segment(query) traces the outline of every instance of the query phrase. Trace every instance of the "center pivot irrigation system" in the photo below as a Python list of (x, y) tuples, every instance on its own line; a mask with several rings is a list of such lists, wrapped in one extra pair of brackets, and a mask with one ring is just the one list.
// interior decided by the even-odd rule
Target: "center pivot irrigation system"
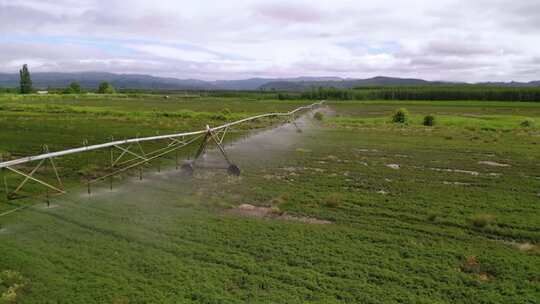
[[(178, 150), (201, 140), (193, 160), (187, 161), (181, 165), (183, 174), (189, 176), (193, 175), (196, 161), (206, 152), (208, 147), (211, 142), (215, 143), (228, 165), (227, 170), (228, 174), (235, 176), (240, 176), (240, 168), (229, 160), (223, 145), (223, 140), (231, 127), (247, 122), (262, 118), (281, 117), (286, 117), (288, 122), (292, 123), (299, 130), (295, 122), (297, 114), (305, 110), (311, 110), (321, 105), (326, 101), (321, 101), (310, 105), (300, 107), (287, 113), (268, 113), (246, 118), (216, 127), (207, 126), (204, 130), (166, 135), (120, 140), (94, 145), (88, 145), (86, 140), (83, 147), (54, 152), (50, 152), (47, 146), (43, 145), (43, 154), (25, 157), (4, 162), (0, 162), (0, 171), (7, 170), (25, 178), (13, 190), (9, 188), (6, 177), (4, 175), (4, 186), (7, 199), (11, 200), (26, 197), (19, 194), (25, 185), (30, 181), (40, 184), (46, 188), (47, 203), (50, 194), (64, 194), (66, 191), (59, 174), (58, 168), (55, 163), (54, 159), (62, 156), (104, 149), (110, 149), (110, 163), (106, 174), (87, 181), (88, 193), (91, 194), (91, 185), (95, 183), (109, 178), (111, 190), (113, 176), (134, 168), (139, 168), (139, 178), (142, 179), (142, 166), (147, 164), (151, 161), (176, 151), (176, 168), (179, 168), (178, 155)], [(48, 162), (54, 173), (55, 183), (48, 182), (35, 176), (36, 172)], [(166, 140), (166, 146), (149, 152), (143, 150), (141, 143), (146, 142), (158, 142)], [(32, 162), (38, 162), (28, 173), (14, 167)], [(115, 150), (120, 155), (115, 155)]]

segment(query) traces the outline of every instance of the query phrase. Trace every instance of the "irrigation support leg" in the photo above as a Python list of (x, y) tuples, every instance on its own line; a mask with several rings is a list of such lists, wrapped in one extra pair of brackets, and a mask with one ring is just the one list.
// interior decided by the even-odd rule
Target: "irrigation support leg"
[(294, 128), (295, 126), (297, 132), (300, 133), (302, 132), (301, 128), (297, 125), (295, 119), (294, 115), (291, 115), (289, 118), (289, 122), (294, 125)]
[(7, 181), (7, 179), (4, 168), (2, 168), (1, 170), (0, 168), (0, 173), (2, 173), (3, 180), (4, 186), (5, 195), (6, 201), (9, 200), (9, 191)]
[[(64, 187), (58, 171), (54, 161), (53, 157), (49, 157), (51, 158), (48, 158), (53, 169), (58, 183), (63, 190), (64, 188)], [(45, 145), (44, 148), (48, 154), (50, 152), (47, 145)]]
[(8, 187), (7, 180), (6, 176), (3, 177), (5, 189), (5, 194), (6, 200), (9, 200), (9, 191)]
[[(198, 150), (197, 151), (193, 162), (197, 161), (206, 151), (207, 146), (210, 139), (210, 134), (211, 133), (207, 132), (204, 137)], [(207, 128), (209, 128), (208, 125)]]
[(202, 155), (206, 152), (209, 142), (212, 141), (215, 143), (226, 161), (228, 165), (227, 171), (231, 175), (240, 176), (240, 169), (236, 165), (232, 163), (227, 155), (222, 143), (227, 130), (223, 130), (223, 135), (219, 138), (219, 131), (216, 135), (208, 125), (206, 127), (207, 131), (195, 155), (194, 160), (183, 165), (182, 168), (185, 174), (191, 176), (193, 173), (193, 166)]
[[(88, 195), (91, 195), (90, 175), (90, 171), (86, 172), (87, 190)], [(90, 164), (89, 157), (86, 157), (86, 166), (87, 170), (90, 170)], [(84, 147), (87, 147), (88, 143), (88, 140), (86, 139), (84, 139), (83, 144)]]
[(224, 130), (222, 135), (220, 139), (219, 140), (219, 144), (222, 144), (225, 137), (229, 129), (229, 127), (226, 127)]
[[(111, 174), (114, 170), (114, 165), (115, 167), (114, 158), (114, 151), (112, 147), (110, 149), (110, 158), (111, 164), (110, 169), (111, 167)], [(113, 175), (110, 175), (109, 178), (110, 189), (112, 192), (113, 188)]]
[(232, 165), (232, 164), (227, 155), (221, 143), (221, 140), (217, 139), (215, 135), (210, 131), (209, 130), (209, 135), (213, 141), (214, 141), (217, 146), (228, 164), (228, 165)]
[(209, 129), (209, 134), (211, 138), (216, 144), (218, 147), (224, 158), (228, 164), (228, 166), (227, 171), (229, 175), (239, 176), (241, 172), (241, 171), (238, 166), (231, 162), (227, 155), (223, 146), (222, 147), (222, 142), (225, 135), (225, 133), (221, 138), (221, 139), (217, 138), (215, 134), (213, 134)]
[(175, 150), (175, 160), (176, 170), (180, 169), (179, 168), (178, 150)]

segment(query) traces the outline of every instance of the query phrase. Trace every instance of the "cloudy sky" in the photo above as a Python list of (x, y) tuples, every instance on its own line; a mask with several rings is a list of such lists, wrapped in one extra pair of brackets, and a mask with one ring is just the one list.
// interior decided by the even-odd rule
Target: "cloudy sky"
[(330, 0), (283, 1), (279, 0), (229, 0), (225, 1), (145, 0), (0, 0), (0, 72), (16, 72), (23, 63), (28, 63), (32, 71), (105, 71), (121, 73), (141, 73), (182, 78), (197, 78), (207, 80), (258, 77), (331, 76), (362, 78), (380, 75), (458, 81), (524, 81), (540, 79), (540, 0), (388, 0), (384, 1)]

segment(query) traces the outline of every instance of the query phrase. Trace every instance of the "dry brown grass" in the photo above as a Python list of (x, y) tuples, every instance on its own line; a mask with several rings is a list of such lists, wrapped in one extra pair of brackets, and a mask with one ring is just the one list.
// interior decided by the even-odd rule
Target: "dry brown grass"
[(495, 216), (491, 214), (477, 214), (472, 217), (471, 220), (473, 226), (479, 228), (483, 228), (494, 223), (495, 221)]

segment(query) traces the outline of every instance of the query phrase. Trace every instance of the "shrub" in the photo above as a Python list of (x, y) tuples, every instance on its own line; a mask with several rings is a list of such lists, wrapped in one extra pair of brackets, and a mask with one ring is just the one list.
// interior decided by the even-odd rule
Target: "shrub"
[(425, 126), (434, 126), (435, 124), (435, 116), (433, 115), (427, 115), (424, 117), (423, 124)]
[(105, 81), (100, 83), (97, 92), (99, 94), (114, 94), (115, 92), (115, 90), (113, 86), (109, 83)]
[(25, 290), (27, 288), (28, 282), (24, 277), (17, 272), (8, 270), (7, 270), (0, 273), (0, 292), (1, 290), (0, 299), (0, 303), (16, 303), (19, 297)]
[(0, 161), (5, 161), (10, 159), (11, 158), (11, 154), (10, 153), (6, 151), (0, 150)]
[(467, 256), (464, 262), (461, 266), (461, 270), (467, 273), (479, 273), (480, 271), (480, 264), (477, 257), (475, 256)]
[(270, 200), (270, 204), (273, 206), (277, 206), (282, 204), (286, 201), (281, 197), (283, 196), (279, 196), (279, 197), (274, 198)]
[(409, 118), (409, 114), (408, 110), (404, 108), (399, 108), (401, 109), (396, 110), (392, 117), (392, 122), (397, 123), (405, 123), (407, 122)]
[(475, 227), (482, 228), (491, 224), (494, 222), (495, 218), (493, 215), (487, 214), (479, 214), (472, 217), (472, 223)]
[(324, 114), (320, 112), (316, 112), (313, 117), (315, 117), (313, 118), (319, 121), (322, 121), (324, 118)]
[(326, 198), (326, 206), (333, 208), (339, 207), (344, 198), (344, 195), (341, 193), (330, 193)]
[(62, 91), (63, 94), (79, 94), (82, 92), (80, 84), (77, 82), (72, 82), (67, 88)]
[(218, 113), (214, 114), (209, 117), (214, 120), (220, 120), (224, 121), (228, 119), (227, 118), (224, 114)]
[(520, 123), (520, 126), (524, 128), (530, 128), (534, 127), (535, 123), (533, 119), (532, 119), (529, 118), (525, 120)]
[(276, 206), (272, 206), (274, 207), (271, 207), (269, 213), (274, 216), (282, 216), (285, 212), (279, 209), (280, 208)]

